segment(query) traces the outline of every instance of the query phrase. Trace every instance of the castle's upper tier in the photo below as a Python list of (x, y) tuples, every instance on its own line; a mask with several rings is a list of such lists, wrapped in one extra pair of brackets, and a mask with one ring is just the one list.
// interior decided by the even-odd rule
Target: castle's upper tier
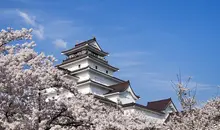
[(63, 54), (67, 56), (74, 55), (72, 54), (77, 54), (78, 52), (82, 52), (82, 50), (89, 50), (90, 52), (94, 52), (93, 53), (102, 57), (104, 57), (108, 55), (108, 53), (102, 50), (98, 43), (97, 44), (96, 38), (91, 38), (93, 39), (90, 39), (86, 41), (76, 44), (74, 48), (68, 50), (62, 51), (62, 55)]

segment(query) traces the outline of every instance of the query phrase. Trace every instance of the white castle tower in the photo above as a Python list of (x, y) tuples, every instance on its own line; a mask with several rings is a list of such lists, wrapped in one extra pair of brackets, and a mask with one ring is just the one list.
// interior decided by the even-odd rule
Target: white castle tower
[(177, 112), (177, 110), (171, 99), (171, 98), (150, 102), (147, 103), (147, 105), (142, 105), (135, 102), (141, 97), (136, 95), (131, 86), (129, 81), (125, 81), (121, 79), (114, 77), (114, 72), (118, 71), (119, 69), (109, 64), (105, 58), (108, 54), (107, 52), (103, 51), (95, 38), (76, 44), (74, 48), (61, 52), (68, 57), (60, 64), (56, 66), (61, 69), (68, 70), (70, 75), (73, 77), (76, 77), (77, 87), (80, 92), (84, 94), (94, 94), (96, 98), (107, 103), (120, 104), (128, 111), (140, 111), (145, 112), (146, 118), (150, 118), (155, 120), (160, 123), (162, 123), (168, 119), (169, 113), (173, 112)]
[(78, 77), (77, 86), (78, 89), (81, 93), (86, 94), (90, 93), (108, 98), (114, 102), (119, 102), (123, 104), (131, 103), (135, 103), (138, 98), (139, 100), (139, 96), (136, 95), (132, 89), (129, 81), (124, 81), (120, 79), (113, 76), (114, 72), (118, 71), (119, 69), (107, 63), (109, 62), (104, 58), (109, 54), (107, 52), (103, 51), (99, 45), (96, 40), (96, 38), (91, 39), (78, 44), (76, 44), (74, 48), (64, 51), (61, 53), (67, 56), (67, 59), (63, 61), (63, 63), (57, 66), (69, 70), (73, 76)]

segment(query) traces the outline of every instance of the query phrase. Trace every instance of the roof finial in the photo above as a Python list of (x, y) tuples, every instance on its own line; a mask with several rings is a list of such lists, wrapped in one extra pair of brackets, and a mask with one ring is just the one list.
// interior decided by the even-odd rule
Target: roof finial
[(96, 38), (93, 34), (92, 36), (93, 38), (92, 39), (96, 40)]
[(76, 45), (79, 44), (79, 40), (76, 40)]

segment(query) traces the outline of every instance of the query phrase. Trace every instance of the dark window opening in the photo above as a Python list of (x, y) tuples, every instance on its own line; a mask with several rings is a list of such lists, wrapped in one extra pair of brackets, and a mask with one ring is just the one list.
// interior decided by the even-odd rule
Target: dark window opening
[(98, 69), (98, 66), (95, 66), (95, 69)]
[(78, 68), (81, 68), (81, 65), (78, 65)]
[(106, 70), (107, 75), (108, 74), (108, 70)]

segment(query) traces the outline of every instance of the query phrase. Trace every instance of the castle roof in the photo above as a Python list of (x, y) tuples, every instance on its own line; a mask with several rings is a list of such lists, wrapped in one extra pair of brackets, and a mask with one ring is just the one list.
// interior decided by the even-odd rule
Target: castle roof
[(84, 54), (77, 57), (73, 58), (68, 58), (67, 60), (63, 60), (63, 62), (61, 63), (62, 64), (56, 65), (56, 67), (60, 67), (68, 64), (72, 64), (71, 63), (80, 59), (88, 58), (89, 59), (103, 65), (107, 67), (113, 71), (117, 71), (120, 69), (109, 64), (108, 63), (108, 62), (94, 56), (90, 54)]
[(162, 111), (166, 109), (171, 103), (173, 103), (171, 99), (172, 98), (168, 98), (168, 99), (159, 100), (150, 102), (149, 101), (146, 107), (149, 109), (158, 111)]
[(126, 82), (123, 80), (113, 76), (100, 71), (93, 68), (89, 66), (88, 66), (86, 67), (85, 67), (72, 71), (71, 70), (69, 74), (74, 75), (76, 73), (88, 70), (96, 73), (104, 75), (104, 76), (112, 79), (120, 82)]
[(75, 47), (68, 50), (63, 51), (60, 53), (67, 55), (69, 55), (73, 53), (82, 49), (86, 49), (85, 48), (96, 52), (99, 53), (104, 56), (108, 55), (108, 52), (103, 51), (99, 45), (96, 39), (97, 38), (94, 38), (90, 39), (86, 41), (84, 41), (75, 45)]
[(131, 88), (131, 92), (135, 95), (133, 96), (136, 96), (136, 98), (141, 98), (137, 95), (136, 95), (132, 88), (130, 86), (130, 81), (126, 81), (124, 82), (113, 85), (112, 85), (108, 87), (114, 89), (112, 90), (105, 94), (105, 95), (110, 94), (117, 93), (118, 92), (122, 92), (126, 91), (129, 87)]
[(155, 101), (149, 102), (148, 103), (145, 107), (145, 105), (138, 104), (136, 103), (132, 103), (124, 104), (123, 107), (130, 107), (132, 106), (140, 108), (147, 110), (148, 110), (162, 114), (164, 114), (164, 110), (172, 103), (174, 107), (175, 110), (174, 111), (176, 110), (177, 112), (177, 109), (173, 103), (171, 98), (167, 98), (169, 99), (164, 99)]

